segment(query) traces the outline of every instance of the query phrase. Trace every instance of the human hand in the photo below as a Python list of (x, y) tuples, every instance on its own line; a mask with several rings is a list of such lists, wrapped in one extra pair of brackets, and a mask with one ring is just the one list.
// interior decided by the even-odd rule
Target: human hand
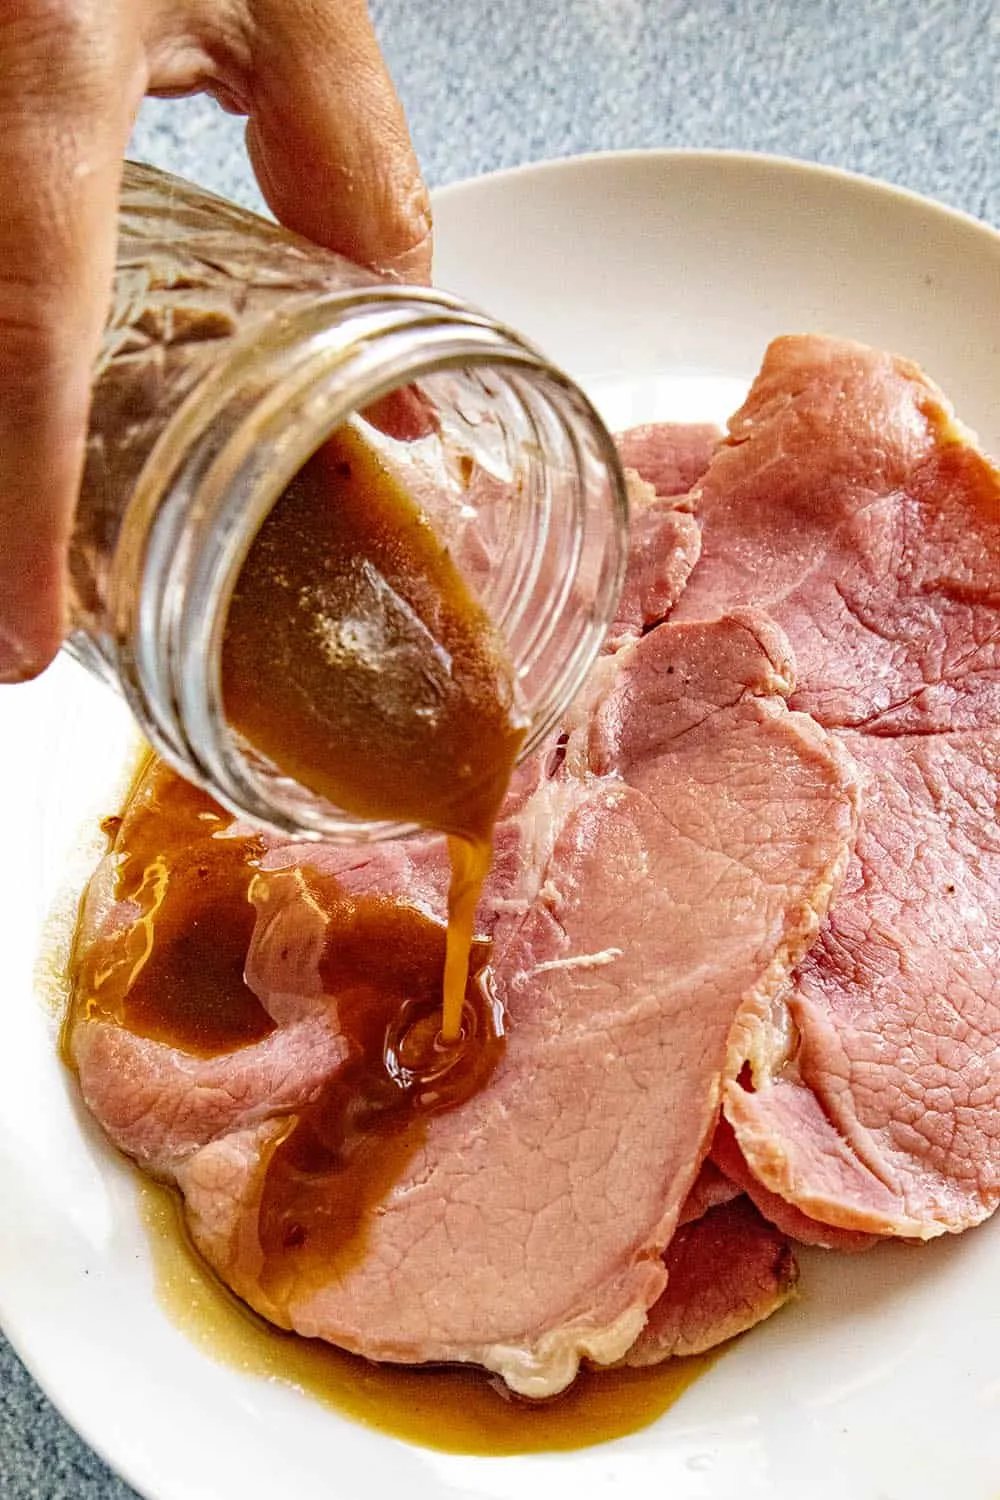
[(0, 682), (30, 679), (48, 663), (62, 641), (66, 555), (83, 459), (92, 369), (106, 315), (113, 270), (122, 159), (142, 97), (209, 92), (230, 110), (248, 115), (248, 150), (267, 203), (285, 225), (363, 264), (416, 281), (430, 277), (430, 209), (401, 110), (372, 31), (364, 0), (0, 0)]

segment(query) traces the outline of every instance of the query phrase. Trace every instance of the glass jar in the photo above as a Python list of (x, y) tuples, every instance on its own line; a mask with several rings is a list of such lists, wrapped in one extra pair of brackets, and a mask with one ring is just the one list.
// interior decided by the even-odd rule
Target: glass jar
[[(130, 163), (125, 168), (114, 295), (94, 379), (89, 441), (70, 557), (71, 629), (66, 649), (124, 693), (145, 735), (168, 762), (236, 813), (277, 832), (336, 840), (382, 837), (408, 830), (356, 820), (265, 764), (229, 727), (222, 709), (221, 646), (231, 593), (261, 522), (307, 459), (344, 421), (381, 410), (380, 426), (366, 427), (421, 504), (505, 637), (531, 727), (522, 754), (530, 755), (564, 712), (596, 655), (620, 594), (628, 536), (624, 481), (611, 438), (583, 393), (522, 338), (456, 299), (434, 290), (392, 284), (188, 183)], [(420, 418), (408, 435), (392, 437), (388, 402)]]

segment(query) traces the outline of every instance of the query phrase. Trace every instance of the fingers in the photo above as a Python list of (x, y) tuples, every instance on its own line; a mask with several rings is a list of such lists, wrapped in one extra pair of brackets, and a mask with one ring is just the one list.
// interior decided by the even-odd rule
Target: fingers
[(229, 105), (249, 112), (248, 143), (262, 186), (275, 213), (290, 227), (358, 261), (402, 278), (426, 279), (430, 271), (430, 209), (398, 100), (387, 75), (362, 0), (153, 0), (109, 6), (108, 0), (0, 0), (0, 681), (31, 677), (50, 660), (64, 632), (65, 559), (82, 466), (92, 367), (105, 317), (113, 266), (122, 154), (147, 81), (168, 92), (207, 86)]
[[(403, 280), (420, 281), (430, 279), (431, 231), (429, 204), (400, 105), (386, 71), (363, 0), (151, 0), (145, 27), (151, 92), (168, 95), (208, 90), (227, 108), (250, 115), (247, 143), (262, 189), (279, 220), (308, 238)], [(415, 391), (397, 391), (364, 413), (376, 427), (403, 441), (433, 431), (434, 415)]]
[(430, 280), (431, 220), (428, 195), (419, 172), (402, 109), (384, 65), (363, 0), (248, 0), (250, 66), (248, 148), (263, 191), (276, 216), (291, 228), (357, 262), (407, 280)]
[(437, 411), (415, 387), (402, 387), (394, 390), (362, 411), (360, 415), (374, 427), (389, 437), (405, 443), (430, 435), (439, 430)]
[(127, 35), (109, 35), (102, 0), (0, 0), (0, 680), (20, 680), (41, 671), (55, 652), (63, 635), (65, 556), (78, 489), (88, 412), (91, 370), (106, 312), (113, 262), (121, 162), (133, 111), (143, 87), (138, 49)]

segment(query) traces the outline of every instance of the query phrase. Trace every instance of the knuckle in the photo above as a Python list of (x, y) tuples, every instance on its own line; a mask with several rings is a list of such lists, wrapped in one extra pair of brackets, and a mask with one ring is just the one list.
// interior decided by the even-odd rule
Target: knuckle
[(405, 191), (404, 200), (407, 206), (409, 218), (413, 226), (415, 241), (425, 242), (431, 237), (433, 226), (433, 217), (430, 193), (425, 181), (419, 172), (415, 172)]
[(204, 87), (230, 112), (245, 114), (252, 89), (252, 28), (246, 0), (185, 0), (184, 4), (156, 17), (147, 30), (145, 41), (149, 72), (150, 92), (163, 95), (188, 93)]

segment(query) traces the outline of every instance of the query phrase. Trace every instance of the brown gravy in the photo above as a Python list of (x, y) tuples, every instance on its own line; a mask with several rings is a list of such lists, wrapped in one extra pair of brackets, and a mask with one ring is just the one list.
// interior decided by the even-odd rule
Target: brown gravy
[(121, 818), (104, 820), (110, 846), (118, 856), (114, 899), (135, 903), (136, 922), (107, 940), (76, 946), (71, 961), (73, 996), (69, 1025), (79, 1019), (102, 1018), (200, 1056), (214, 1056), (262, 1039), (274, 1030), (273, 1021), (242, 975), (256, 915), (248, 897), (261, 846), (257, 838), (216, 838), (233, 820), (207, 796), (154, 760), (148, 760)]
[[(285, 1133), (268, 1153), (259, 1202), (259, 1233), (265, 1258), (260, 1281), (276, 1304), (363, 1253), (366, 1218), (383, 1199), (423, 1140), (429, 1118), (466, 1100), (486, 1083), (504, 1052), (504, 1021), (490, 989), (489, 943), (469, 942), (457, 1041), (441, 1038), (441, 983), (448, 935), (441, 923), (400, 901), (346, 894), (335, 879), (306, 869), (297, 875), (329, 924), (321, 963), (322, 993), (333, 996), (348, 1060), (312, 1104), (290, 1116)], [(260, 871), (261, 839), (228, 835), (232, 817), (158, 760), (149, 757), (121, 816), (108, 821), (109, 850), (117, 856), (114, 896), (135, 906), (135, 921), (92, 942), (77, 945), (70, 964), (72, 996), (65, 1040), (77, 1023), (103, 1019), (203, 1059), (265, 1040), (275, 1024), (243, 976), (256, 918), (254, 883), (290, 878)]]
[[(322, 961), (325, 977), (339, 997), (353, 1059), (313, 1105), (289, 1118), (289, 1129), (270, 1155), (260, 1185), (259, 1229), (266, 1260), (261, 1282), (274, 1301), (336, 1262), (345, 1267), (363, 1250), (367, 1214), (399, 1175), (433, 1111), (455, 1104), (484, 1084), (503, 1050), (502, 1020), (489, 994), (488, 945), (476, 944), (462, 1018), (471, 1045), (450, 1049), (439, 1042), (437, 1019), (445, 930), (416, 911), (374, 899), (346, 899), (330, 878), (303, 872), (311, 894), (331, 917), (332, 939)], [(178, 1194), (144, 1179), (138, 1190), (152, 1249), (159, 1299), (177, 1325), (209, 1356), (252, 1374), (294, 1385), (347, 1417), (396, 1438), (452, 1453), (495, 1455), (577, 1449), (628, 1434), (656, 1420), (711, 1363), (716, 1353), (643, 1370), (583, 1371), (569, 1391), (545, 1403), (521, 1401), (481, 1370), (383, 1366), (277, 1329), (258, 1317), (221, 1284), (188, 1241)], [(149, 760), (120, 819), (107, 820), (108, 843), (119, 858), (116, 894), (135, 901), (142, 915), (136, 925), (84, 951), (74, 965), (75, 997), (68, 1024), (99, 1015), (205, 1056), (258, 1040), (273, 1023), (243, 980), (241, 949), (254, 919), (249, 887), (259, 872), (260, 842), (227, 836), (228, 815), (153, 758)], [(198, 967), (206, 962), (213, 989), (207, 1005)], [(186, 983), (195, 983), (202, 1005), (184, 1001)], [(210, 925), (197, 920), (204, 900), (212, 909)]]
[(656, 1421), (720, 1355), (720, 1350), (639, 1370), (582, 1371), (569, 1391), (546, 1402), (522, 1401), (478, 1369), (405, 1367), (375, 1364), (317, 1341), (279, 1331), (256, 1316), (221, 1285), (189, 1243), (177, 1194), (151, 1181), (140, 1182), (140, 1207), (149, 1237), (158, 1299), (169, 1317), (207, 1356), (245, 1373), (294, 1386), (336, 1412), (391, 1437), (436, 1450), (469, 1455), (496, 1456), (580, 1449), (634, 1433)]
[(259, 1204), (258, 1229), (264, 1260), (259, 1282), (279, 1307), (312, 1283), (320, 1287), (364, 1254), (366, 1225), (425, 1138), (429, 1117), (463, 1102), (486, 1083), (504, 1049), (502, 1012), (490, 995), (487, 942), (472, 945), (471, 976), (466, 983), (459, 1040), (449, 1044), (440, 1037), (440, 978), (445, 960), (446, 930), (415, 909), (377, 898), (343, 898), (332, 881), (305, 874), (310, 896), (330, 917), (330, 938), (321, 966), (325, 992), (336, 998), (338, 1020), (350, 1047), (350, 1059), (270, 1153)]
[(263, 524), (241, 573), (227, 619), (222, 664), (224, 707), (231, 726), (275, 767), (354, 816), (419, 824), (448, 834), (454, 867), (441, 1031), (447, 1042), (458, 1039), (475, 909), (489, 864), (493, 826), (527, 727), (516, 706), (513, 673), (501, 640), (422, 511), (357, 432), (346, 426), (333, 436), (299, 472)]
[[(334, 878), (304, 869), (296, 876), (328, 921), (328, 935), (320, 966), (324, 994), (331, 995), (349, 1059), (315, 1101), (289, 1118), (286, 1131), (269, 1152), (260, 1187), (258, 1226), (264, 1258), (260, 1284), (279, 1307), (294, 1292), (347, 1266), (364, 1252), (366, 1222), (423, 1141), (429, 1118), (466, 1100), (487, 1082), (504, 1050), (503, 1016), (491, 993), (488, 942), (469, 942), (457, 1040), (448, 1043), (441, 1036), (441, 977), (446, 965), (447, 929), (417, 909), (383, 897), (347, 895)], [(264, 1040), (276, 1026), (243, 974), (257, 915), (253, 899), (255, 884), (292, 878), (260, 871), (261, 839), (228, 835), (231, 816), (153, 757), (144, 768), (122, 816), (107, 822), (110, 850), (117, 858), (114, 896), (135, 906), (136, 920), (97, 941), (79, 944), (71, 962), (73, 993), (66, 1037), (80, 1021), (104, 1019), (204, 1058)]]

